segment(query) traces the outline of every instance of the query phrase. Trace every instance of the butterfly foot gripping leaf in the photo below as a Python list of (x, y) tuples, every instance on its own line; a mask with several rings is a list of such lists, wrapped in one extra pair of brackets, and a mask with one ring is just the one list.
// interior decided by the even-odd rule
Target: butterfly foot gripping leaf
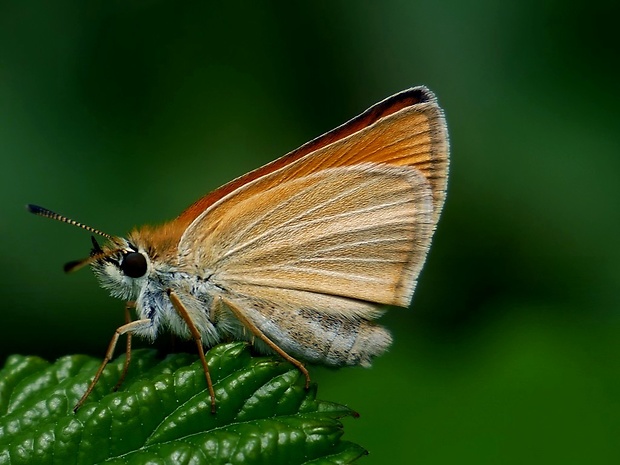
[(343, 429), (339, 419), (356, 414), (344, 406), (316, 400), (316, 386), (304, 389), (304, 379), (296, 368), (277, 357), (252, 357), (244, 342), (215, 346), (207, 355), (213, 383), (220, 407), (215, 415), (210, 413), (210, 401), (200, 361), (186, 354), (172, 355), (159, 362), (152, 350), (139, 350), (134, 353), (135, 362), (122, 390), (112, 393), (115, 378), (123, 369), (123, 357), (109, 364), (110, 376), (105, 375), (86, 404), (74, 415), (72, 407), (95, 370), (97, 361), (83, 356), (64, 357), (52, 364), (35, 357), (12, 356), (0, 373), (0, 464), (142, 464), (147, 463), (176, 464), (181, 463), (204, 464), (224, 463), (237, 464), (339, 464), (350, 463), (366, 453), (360, 446), (341, 440)]

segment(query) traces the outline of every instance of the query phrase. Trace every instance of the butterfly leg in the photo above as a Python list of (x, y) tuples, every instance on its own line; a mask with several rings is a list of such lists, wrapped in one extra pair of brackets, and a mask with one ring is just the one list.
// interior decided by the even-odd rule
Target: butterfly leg
[(151, 319), (143, 319), (131, 322), (117, 328), (111, 340), (104, 358), (98, 370), (86, 391), (75, 406), (73, 410), (75, 412), (81, 407), (93, 390), (100, 378), (105, 368), (111, 359), (120, 336), (124, 334), (130, 333), (151, 324)]
[[(127, 374), (131, 359), (131, 353), (132, 333), (128, 332), (126, 336), (127, 337), (126, 348), (126, 356), (125, 361), (121, 375), (117, 383), (113, 389), (113, 391), (117, 391), (125, 380)], [(131, 321), (130, 309), (136, 307), (135, 301), (128, 301), (125, 306), (125, 324), (129, 324)]]
[(243, 326), (249, 329), (252, 333), (254, 335), (260, 339), (275, 352), (298, 369), (306, 378), (305, 388), (308, 389), (310, 384), (310, 376), (308, 371), (302, 363), (288, 354), (269, 338), (249, 319), (245, 316), (243, 311), (232, 301), (222, 296), (221, 298), (224, 304), (230, 309), (237, 319), (241, 322)]
[(196, 344), (205, 375), (211, 400), (211, 411), (214, 415), (216, 411), (215, 394), (209, 371), (204, 352), (204, 350), (200, 333), (193, 322), (186, 308), (176, 294), (171, 289), (167, 289), (167, 293), (175, 309), (179, 315), (187, 325)]

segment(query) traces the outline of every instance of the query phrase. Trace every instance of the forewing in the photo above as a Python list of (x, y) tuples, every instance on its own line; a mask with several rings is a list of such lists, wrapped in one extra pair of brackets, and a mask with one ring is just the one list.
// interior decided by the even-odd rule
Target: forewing
[(234, 197), (218, 208), (212, 208), (199, 217), (184, 234), (178, 250), (184, 264), (208, 275), (211, 282), (232, 292), (242, 286), (250, 294), (252, 286), (302, 291), (343, 297), (369, 302), (407, 306), (410, 302), (418, 275), (428, 250), (434, 226), (433, 194), (430, 182), (418, 171), (407, 166), (401, 167), (365, 163), (359, 165), (327, 168), (316, 172), (285, 174), (282, 181), (265, 189), (253, 188), (240, 199)]
[(408, 166), (417, 169), (430, 183), (433, 200), (433, 220), (437, 221), (444, 201), (448, 169), (448, 137), (443, 113), (436, 101), (434, 94), (424, 87), (415, 87), (396, 94), (374, 105), (363, 113), (335, 129), (307, 143), (288, 154), (234, 180), (201, 198), (182, 213), (177, 219), (178, 224), (188, 225), (209, 209), (221, 202), (230, 203), (232, 194), (236, 202), (253, 195), (256, 189), (267, 190), (272, 186), (293, 178), (307, 175), (330, 167), (347, 166), (369, 162), (397, 166)]

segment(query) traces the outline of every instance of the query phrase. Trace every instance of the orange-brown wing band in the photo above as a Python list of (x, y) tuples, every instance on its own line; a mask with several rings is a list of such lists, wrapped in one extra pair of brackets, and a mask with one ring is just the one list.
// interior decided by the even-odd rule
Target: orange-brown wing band
[[(373, 106), (358, 116), (331, 131), (320, 136), (282, 157), (277, 159), (230, 182), (211, 192), (198, 200), (183, 212), (175, 221), (179, 226), (183, 225), (187, 226), (209, 207), (229, 194), (247, 183), (271, 173), (304, 157), (363, 130), (383, 119), (409, 108), (422, 110), (422, 114), (426, 113), (430, 123), (427, 136), (431, 151), (426, 156), (416, 160), (415, 165), (430, 181), (433, 188), (433, 196), (436, 204), (443, 203), (448, 163), (448, 151), (447, 134), (442, 112), (436, 102), (434, 94), (425, 87), (421, 86), (408, 89), (389, 97)], [(395, 165), (411, 164), (407, 157), (399, 160), (393, 160)], [(339, 158), (333, 166), (344, 166), (348, 160)], [(376, 160), (363, 159), (358, 161), (351, 159), (348, 163), (371, 162)], [(383, 163), (393, 164), (389, 161), (378, 160)]]

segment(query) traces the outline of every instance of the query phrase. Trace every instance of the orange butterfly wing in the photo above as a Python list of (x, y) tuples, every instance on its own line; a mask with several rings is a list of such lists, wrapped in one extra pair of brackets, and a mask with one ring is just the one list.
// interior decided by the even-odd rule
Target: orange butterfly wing
[[(228, 208), (251, 197), (254, 193), (267, 190), (286, 181), (305, 176), (330, 168), (344, 167), (372, 163), (389, 166), (414, 168), (429, 182), (432, 198), (432, 223), (437, 223), (445, 197), (448, 169), (448, 136), (443, 113), (436, 101), (434, 94), (424, 87), (415, 87), (396, 94), (374, 105), (363, 113), (335, 129), (303, 145), (297, 149), (218, 188), (199, 199), (172, 221), (156, 227), (144, 226), (132, 233), (129, 238), (140, 236), (148, 249), (157, 249), (160, 255), (172, 259), (184, 234), (205, 211), (216, 209), (219, 204), (225, 201)], [(213, 217), (217, 222), (218, 214)]]
[[(412, 166), (419, 170), (430, 182), (436, 211), (436, 221), (445, 197), (448, 166), (448, 140), (443, 112), (437, 104), (434, 94), (425, 87), (421, 86), (405, 90), (387, 98), (371, 107), (357, 117), (303, 145), (297, 149), (257, 169), (245, 174), (205, 195), (180, 214), (174, 222), (178, 225), (188, 225), (209, 207), (229, 194), (244, 185), (323, 149), (382, 121), (381, 137), (373, 141), (361, 138), (344, 153), (339, 153), (337, 148), (328, 151), (326, 156), (313, 156), (313, 163), (300, 168), (293, 176), (299, 176), (329, 167), (346, 166), (368, 162), (372, 162), (400, 166)], [(387, 146), (383, 145), (385, 140), (392, 140), (394, 144)], [(274, 178), (273, 183), (281, 181)]]
[[(228, 184), (200, 200), (184, 214), (186, 218), (197, 216), (181, 237), (178, 251), (184, 265), (209, 274), (225, 288), (246, 285), (313, 292), (375, 302), (408, 306), (443, 204), (448, 166), (448, 143), (443, 115), (431, 93), (419, 87), (391, 97), (340, 128), (263, 167)], [(408, 105), (412, 95), (420, 96), (421, 101)]]

